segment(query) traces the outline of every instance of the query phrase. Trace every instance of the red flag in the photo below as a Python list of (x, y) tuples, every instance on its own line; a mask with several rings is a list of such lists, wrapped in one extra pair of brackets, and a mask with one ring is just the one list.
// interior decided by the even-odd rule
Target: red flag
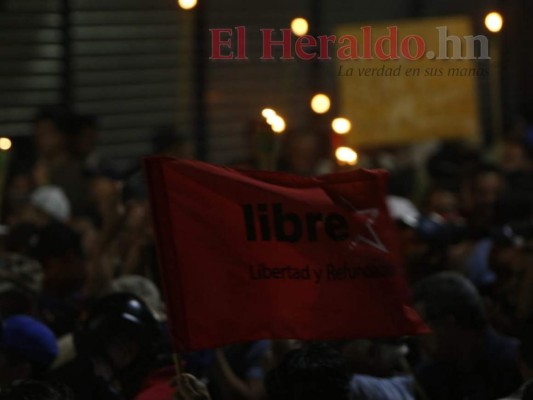
[(193, 161), (180, 161), (166, 157), (149, 157), (145, 162), (164, 289), (168, 308), (171, 331), (177, 351), (211, 348), (237, 342), (269, 338), (289, 338), (307, 340), (395, 336), (422, 333), (427, 329), (408, 303), (406, 287), (402, 276), (397, 241), (384, 199), (386, 180), (386, 172), (362, 170), (311, 178), (280, 173), (236, 170)]

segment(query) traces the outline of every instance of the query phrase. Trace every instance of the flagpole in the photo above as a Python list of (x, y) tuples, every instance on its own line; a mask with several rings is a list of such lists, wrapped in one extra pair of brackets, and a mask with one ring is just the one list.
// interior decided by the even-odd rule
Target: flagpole
[[(429, 400), (429, 399), (425, 391), (415, 377), (413, 381), (413, 386), (415, 394), (418, 394), (421, 400)], [(400, 358), (400, 364), (404, 371), (405, 372), (413, 376), (414, 378), (414, 373), (409, 362), (403, 354)]]
[(179, 389), (181, 385), (181, 380), (183, 372), (183, 368), (182, 367), (180, 354), (178, 352), (174, 352), (173, 355), (173, 360), (177, 378), (176, 385), (177, 389)]

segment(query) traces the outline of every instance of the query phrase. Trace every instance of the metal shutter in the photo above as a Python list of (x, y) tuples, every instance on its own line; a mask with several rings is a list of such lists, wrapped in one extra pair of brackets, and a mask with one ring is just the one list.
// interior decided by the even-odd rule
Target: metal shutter
[(155, 127), (174, 124), (184, 136), (191, 136), (189, 105), (190, 98), (186, 95), (191, 73), (187, 56), (190, 38), (190, 25), (185, 18), (191, 18), (180, 11), (173, 0), (72, 0), (71, 5), (71, 23), (73, 102), (74, 110), (81, 114), (93, 114), (99, 117), (101, 128), (101, 149), (104, 156), (127, 160), (149, 153), (152, 149), (150, 141)]
[(39, 106), (60, 103), (63, 84), (63, 58), (64, 54), (62, 25), (64, 21), (59, 0), (7, 0), (0, 3), (0, 136), (20, 136), (29, 134), (31, 130), (30, 122)]

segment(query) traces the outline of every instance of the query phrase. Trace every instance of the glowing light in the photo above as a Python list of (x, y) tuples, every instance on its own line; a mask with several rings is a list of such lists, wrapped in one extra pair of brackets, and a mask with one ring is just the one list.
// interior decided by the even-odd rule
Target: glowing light
[(5, 151), (9, 150), (12, 146), (12, 143), (10, 139), (3, 137), (1, 138), (0, 139), (0, 150), (4, 150)]
[(272, 126), (277, 118), (281, 118), (276, 114), (275, 114), (267, 117), (266, 120), (267, 124)]
[(270, 125), (273, 132), (280, 134), (286, 129), (286, 124), (283, 118), (277, 114), (274, 110), (269, 108), (264, 108), (261, 113), (266, 120), (266, 122)]
[(352, 126), (351, 121), (345, 118), (335, 118), (332, 122), (331, 126), (332, 126), (333, 131), (338, 134), (346, 134), (351, 130)]
[(275, 116), (272, 120), (272, 123), (270, 124), (272, 129), (275, 133), (282, 133), (286, 128), (286, 124), (283, 118), (279, 116)]
[(328, 96), (324, 94), (317, 94), (312, 98), (311, 103), (311, 107), (314, 112), (319, 114), (323, 114), (330, 110), (331, 102)]
[(495, 33), (500, 32), (503, 26), (503, 18), (501, 14), (497, 12), (491, 12), (485, 16), (485, 25), (487, 29), (491, 32)]
[(337, 160), (339, 164), (344, 165), (356, 165), (357, 163), (358, 156), (356, 152), (352, 149), (348, 147), (338, 147), (336, 150), (335, 155)]
[(296, 18), (292, 20), (291, 25), (291, 29), (293, 33), (297, 36), (302, 36), (308, 33), (309, 25), (306, 19), (302, 18)]
[(275, 111), (274, 110), (269, 108), (264, 108), (261, 113), (263, 117), (267, 119), (270, 118), (271, 118), (277, 115)]
[(178, 4), (182, 9), (186, 10), (190, 10), (194, 8), (197, 4), (197, 0), (178, 0)]

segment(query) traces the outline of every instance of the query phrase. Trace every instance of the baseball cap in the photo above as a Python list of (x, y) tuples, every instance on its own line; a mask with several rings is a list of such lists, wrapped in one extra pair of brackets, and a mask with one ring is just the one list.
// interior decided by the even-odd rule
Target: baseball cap
[(130, 293), (135, 295), (142, 299), (150, 309), (158, 321), (161, 321), (165, 319), (164, 305), (158, 287), (146, 277), (135, 275), (124, 275), (112, 281), (109, 290), (110, 293)]
[(31, 193), (31, 204), (40, 209), (52, 217), (63, 222), (67, 221), (71, 215), (71, 207), (70, 202), (62, 189), (56, 186), (48, 185), (44, 186), (41, 186)]
[(419, 216), (419, 212), (414, 204), (409, 200), (405, 198), (397, 196), (391, 195), (386, 197), (387, 206), (392, 219), (396, 220), (401, 219), (416, 220)]
[(51, 330), (41, 322), (29, 316), (23, 315), (14, 315), (4, 320), (0, 340), (0, 348), (14, 353), (34, 363), (47, 367), (52, 363), (58, 354), (58, 347), (56, 339)]

